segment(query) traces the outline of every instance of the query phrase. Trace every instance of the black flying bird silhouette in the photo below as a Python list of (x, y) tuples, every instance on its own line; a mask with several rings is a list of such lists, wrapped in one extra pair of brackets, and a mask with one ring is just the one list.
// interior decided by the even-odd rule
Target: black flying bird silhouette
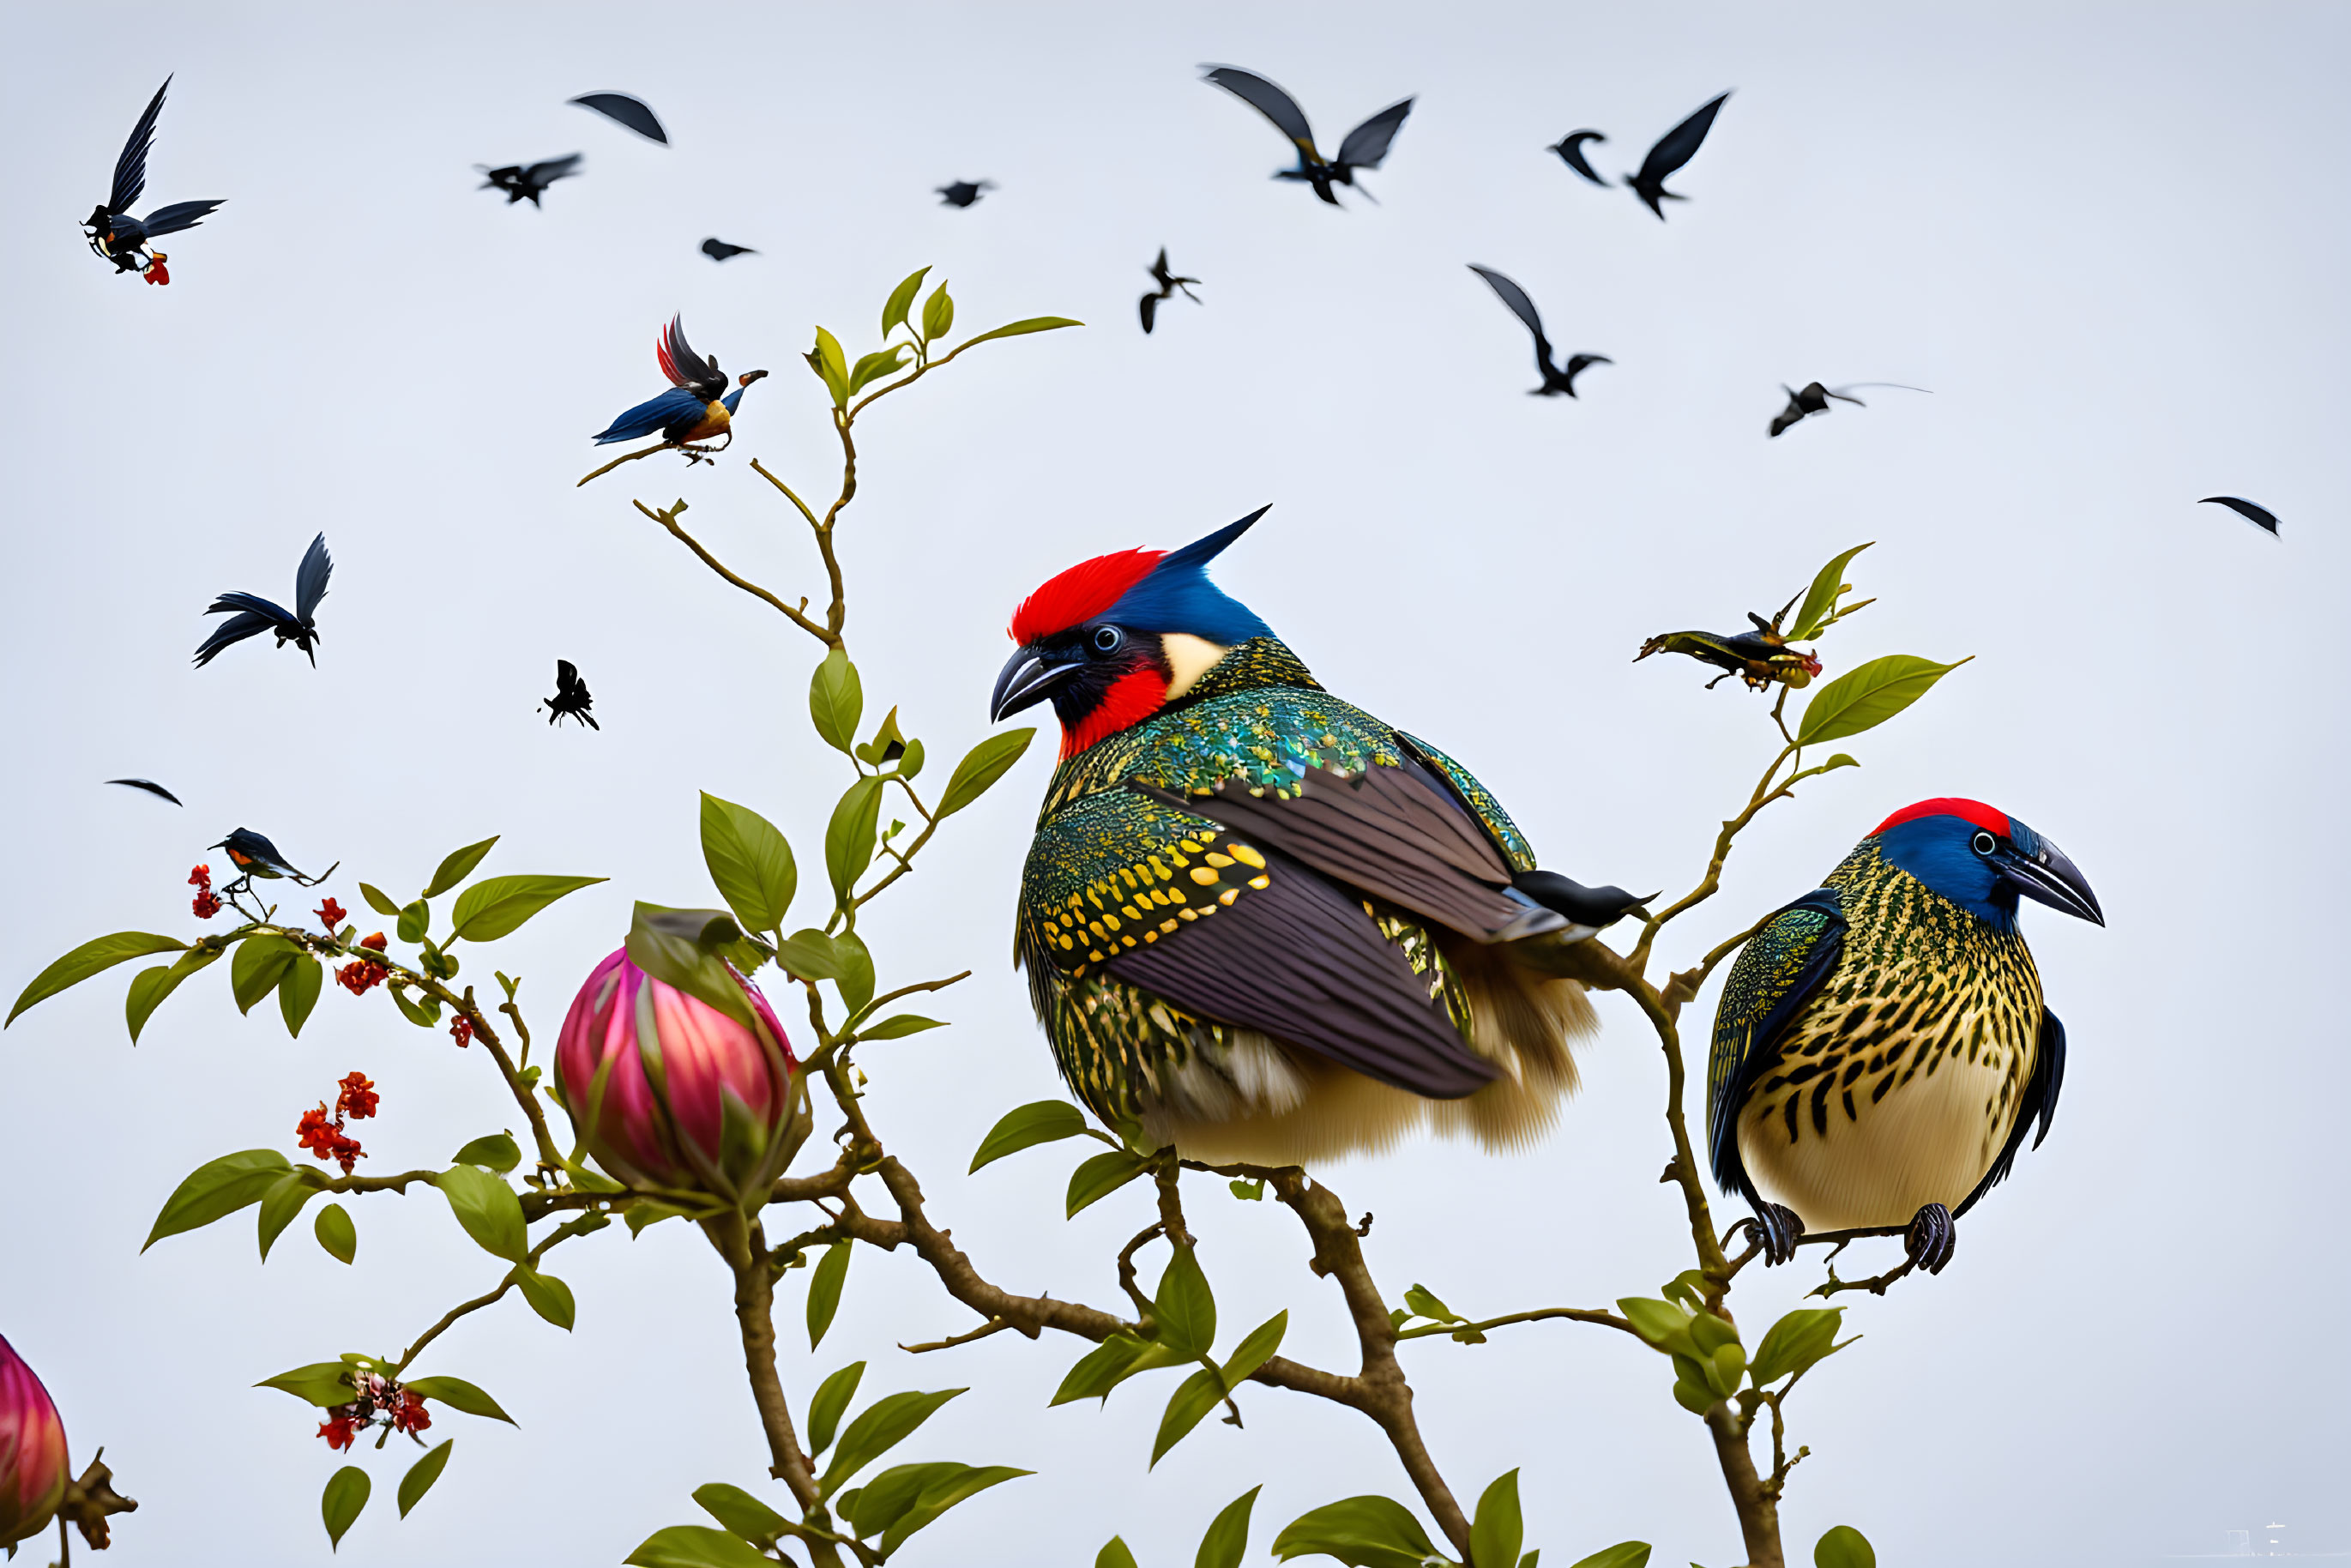
[(168, 789), (152, 780), (141, 778), (128, 778), (106, 780), (107, 784), (123, 786), (150, 793), (176, 806), (183, 804), (179, 798)]
[(596, 92), (573, 98), (568, 102), (592, 110), (650, 141), (667, 145), (669, 140), (661, 123), (648, 106), (635, 97), (615, 92)]
[(169, 283), (164, 254), (147, 249), (153, 237), (191, 229), (224, 204), (218, 200), (175, 203), (152, 210), (142, 220), (129, 212), (145, 191), (147, 159), (172, 78), (166, 78), (134, 127), (119, 157), (109, 197), (86, 222), (86, 237), (93, 253), (114, 264), (119, 272), (142, 271), (152, 283)]
[(590, 727), (601, 730), (601, 727), (591, 714), (592, 697), (586, 684), (569, 661), (558, 658), (556, 665), (557, 693), (540, 705), (549, 713), (549, 724), (554, 727), (564, 716), (574, 717)]
[(1563, 369), (1554, 362), (1554, 350), (1546, 337), (1533, 302), (1521, 287), (1503, 274), (1473, 263), (1469, 269), (1480, 276), (1531, 333), (1541, 385), (1531, 391), (1531, 395), (1577, 395), (1573, 382), (1589, 365), (1614, 363), (1607, 356), (1585, 353), (1573, 355)]
[(528, 198), (535, 207), (541, 205), (540, 196), (553, 182), (577, 174), (583, 155), (577, 153), (526, 165), (490, 166), (475, 165), (475, 170), (486, 177), (480, 189), (496, 189), (506, 193), (509, 206)]
[(1828, 389), (1815, 380), (1799, 390), (1782, 386), (1790, 400), (1785, 409), (1770, 422), (1767, 435), (1775, 438), (1809, 415), (1828, 413), (1828, 400), (1834, 399), (1865, 407), (1864, 401), (1849, 395), (1852, 391), (1865, 387), (1888, 387), (1896, 390), (1927, 391), (1896, 383), (1853, 383), (1844, 389)]
[(699, 247), (701, 253), (718, 262), (724, 262), (734, 256), (746, 254), (758, 254), (753, 248), (730, 244), (714, 236), (705, 238)]
[(1662, 137), (1650, 150), (1638, 173), (1625, 175), (1625, 183), (1663, 221), (1662, 201), (1680, 201), (1688, 199), (1664, 189), (1664, 182), (1686, 165), (1700, 148), (1720, 108), (1729, 94), (1726, 92), (1714, 98)]
[(2219, 504), (2235, 511), (2251, 522), (2274, 538), (2279, 536), (2279, 523), (2275, 515), (2261, 506), (2240, 497), (2224, 496), (2201, 498), (2199, 504)]
[(1361, 190), (1354, 178), (1357, 170), (1379, 168), (1394, 138), (1413, 107), (1414, 99), (1402, 99), (1365, 120), (1347, 134), (1335, 156), (1326, 160), (1316, 147), (1308, 120), (1292, 96), (1271, 80), (1234, 67), (1205, 68), (1207, 79), (1259, 110), (1294, 146), (1299, 162), (1295, 168), (1277, 172), (1274, 178), (1308, 183), (1325, 204), (1339, 205), (1332, 186), (1342, 183)]
[(976, 182), (960, 180), (946, 186), (935, 188), (936, 193), (942, 196), (942, 204), (966, 209), (976, 203), (983, 191), (995, 188), (995, 182), (983, 179)]
[(1197, 278), (1174, 275), (1170, 268), (1165, 249), (1163, 246), (1149, 271), (1159, 287), (1156, 291), (1141, 296), (1139, 306), (1142, 329), (1147, 335), (1153, 331), (1157, 303), (1170, 298), (1179, 289), (1188, 298), (1196, 303), (1201, 302), (1188, 286), (1199, 283)]
[(333, 565), (321, 532), (314, 538), (298, 568), (294, 610), (290, 612), (269, 600), (244, 592), (225, 592), (206, 611), (206, 614), (234, 612), (231, 619), (218, 626), (197, 649), (193, 664), (203, 667), (227, 645), (274, 630), (278, 647), (291, 642), (306, 653), (315, 668), (315, 643), (320, 639), (313, 619), (318, 603), (326, 596)]
[(1586, 129), (1574, 131), (1547, 149), (1555, 152), (1571, 169), (1588, 182), (1604, 188), (1609, 183), (1593, 168), (1582, 149), (1584, 142), (1605, 143), (1608, 138), (1599, 131)]

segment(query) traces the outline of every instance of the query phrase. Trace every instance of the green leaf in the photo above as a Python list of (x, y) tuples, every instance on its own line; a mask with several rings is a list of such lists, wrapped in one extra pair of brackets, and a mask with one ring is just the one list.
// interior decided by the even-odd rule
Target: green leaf
[(909, 1014), (902, 1014), (857, 1029), (858, 1038), (863, 1041), (875, 1041), (897, 1039), (945, 1026), (943, 1021)]
[(360, 883), (360, 889), (364, 901), (380, 915), (396, 918), (400, 913), (400, 905), (379, 889), (367, 883)]
[(810, 705), (812, 722), (820, 738), (845, 754), (852, 754), (857, 728), (862, 711), (862, 684), (855, 666), (841, 648), (831, 649), (811, 675)]
[(439, 1479), (450, 1458), (455, 1439), (444, 1440), (426, 1452), (404, 1474), (398, 1489), (399, 1517), (404, 1518)]
[(860, 1469), (913, 1433), (942, 1406), (967, 1390), (961, 1388), (928, 1393), (905, 1392), (886, 1396), (862, 1410), (844, 1432), (820, 1485), (820, 1495), (827, 1499)]
[(852, 931), (845, 931), (832, 939), (840, 970), (834, 978), (843, 1004), (852, 1014), (861, 1011), (872, 998), (875, 980), (872, 956), (862, 939)]
[(862, 1361), (841, 1367), (825, 1378), (810, 1399), (808, 1414), (809, 1426), (808, 1441), (810, 1458), (820, 1456), (831, 1442), (841, 1419), (853, 1397), (867, 1364)]
[(1540, 1559), (1540, 1550), (1528, 1552), (1520, 1559), (1516, 1568), (1537, 1568)]
[(823, 369), (831, 378), (842, 378), (846, 372), (845, 355), (837, 339), (827, 329), (820, 326), (816, 328), (816, 350), (821, 360)]
[(188, 949), (172, 965), (152, 967), (134, 977), (126, 998), (126, 1018), (132, 1043), (136, 1043), (152, 1013), (186, 977), (217, 960), (223, 951), (220, 947), (198, 946)]
[(1930, 689), (1945, 674), (1971, 660), (1972, 655), (1947, 665), (1910, 655), (1886, 655), (1862, 664), (1817, 689), (1805, 708), (1797, 735), (1799, 746), (1813, 746), (1862, 733), (1897, 715)]
[(1579, 1561), (1570, 1568), (1646, 1568), (1653, 1548), (1646, 1542), (1628, 1541), (1604, 1549)]
[(1192, 1247), (1176, 1246), (1154, 1298), (1154, 1314), (1159, 1328), (1159, 1341), (1186, 1360), (1208, 1354), (1215, 1337), (1217, 1314), (1212, 1292)]
[(1196, 1554), (1195, 1568), (1238, 1568), (1245, 1554), (1252, 1508), (1262, 1486), (1252, 1488), (1220, 1511), (1207, 1530)]
[(1788, 642), (1798, 642), (1811, 639), (1833, 611), (1842, 588), (1844, 569), (1855, 556), (1871, 546), (1869, 542), (1846, 550), (1830, 561), (1817, 573), (1807, 592), (1793, 624), (1784, 634)]
[(489, 1253), (515, 1263), (524, 1263), (528, 1250), (527, 1228), (518, 1200), (507, 1183), (483, 1168), (457, 1163), (440, 1175), (436, 1184), (465, 1232)]
[(1076, 1214), (1148, 1170), (1148, 1161), (1123, 1148), (1111, 1150), (1084, 1161), (1071, 1175), (1065, 1197), (1066, 1218), (1073, 1218)]
[(841, 969), (841, 957), (831, 936), (814, 928), (804, 928), (778, 944), (776, 957), (778, 965), (796, 978), (821, 980), (838, 978)]
[(453, 937), (484, 943), (509, 935), (546, 906), (572, 892), (604, 882), (606, 878), (538, 875), (517, 875), (490, 878), (466, 888), (456, 900), (453, 915)]
[(405, 1380), (404, 1387), (421, 1397), (434, 1399), (461, 1413), (516, 1424), (490, 1396), (475, 1385), (454, 1376), (437, 1375)]
[(412, 1001), (401, 983), (394, 981), (390, 992), (402, 1015), (418, 1027), (431, 1029), (438, 1026), (442, 1006), (436, 998), (423, 995)]
[(1479, 1500), (1472, 1527), (1470, 1568), (1516, 1568), (1523, 1544), (1523, 1521), (1519, 1493), (1519, 1470), (1513, 1468), (1492, 1482)]
[[(957, 1504), (982, 1490), (1034, 1472), (1003, 1466), (980, 1467), (951, 1465), (927, 1481), (911, 1505), (887, 1524), (880, 1547), (884, 1555), (894, 1552), (904, 1541)], [(891, 1472), (885, 1472), (866, 1489), (869, 1495), (885, 1480)], [(858, 1517), (862, 1532), (864, 1513), (862, 1509)]]
[(1248, 1201), (1261, 1201), (1264, 1194), (1264, 1181), (1260, 1179), (1246, 1181), (1236, 1179), (1228, 1183), (1229, 1190), (1236, 1198)]
[(1816, 1543), (1813, 1555), (1816, 1568), (1876, 1568), (1876, 1559), (1873, 1547), (1862, 1533), (1851, 1526), (1840, 1525), (1826, 1531)]
[(1223, 1368), (1223, 1385), (1228, 1393), (1250, 1376), (1277, 1352), (1286, 1333), (1287, 1313), (1286, 1308), (1251, 1332), (1234, 1351)]
[(849, 1519), (857, 1536), (870, 1537), (889, 1528), (913, 1508), (925, 1489), (935, 1482), (952, 1478), (970, 1468), (955, 1462), (931, 1462), (892, 1467), (844, 1498), (841, 1514)]
[(741, 940), (742, 933), (730, 914), (718, 910), (676, 909), (639, 902), (633, 905), (632, 925), (625, 945), (631, 961), (649, 975), (706, 1003), (748, 1029), (761, 1028), (744, 988), (728, 970), (723, 954)]
[(285, 1155), (272, 1149), (253, 1149), (227, 1155), (201, 1166), (177, 1186), (160, 1212), (141, 1251), (166, 1237), (205, 1226), (257, 1202), (294, 1167)]
[(930, 295), (922, 310), (922, 329), (924, 340), (927, 342), (942, 339), (950, 333), (953, 325), (955, 306), (945, 281)]
[(825, 849), (828, 874), (837, 899), (845, 899), (852, 886), (872, 860), (878, 828), (883, 786), (881, 779), (865, 775), (852, 783), (841, 798), (826, 830)]
[(713, 1482), (694, 1490), (693, 1499), (721, 1524), (745, 1541), (762, 1546), (772, 1542), (786, 1531), (788, 1521), (758, 1498), (729, 1483)]
[(330, 1539), (330, 1549), (338, 1548), (340, 1540), (359, 1516), (369, 1500), (372, 1485), (366, 1471), (355, 1466), (345, 1466), (336, 1471), (325, 1486), (321, 1500), (322, 1520)]
[(340, 1361), (308, 1364), (261, 1381), (254, 1386), (277, 1388), (319, 1407), (329, 1407), (350, 1402), (356, 1393), (349, 1364)]
[(854, 1242), (845, 1239), (830, 1246), (812, 1271), (807, 1303), (807, 1323), (811, 1351), (817, 1348), (836, 1314)]
[(1637, 1334), (1654, 1347), (1674, 1354), (1690, 1354), (1696, 1348), (1690, 1335), (1691, 1313), (1675, 1303), (1649, 1298), (1627, 1298), (1617, 1301), (1618, 1308), (1631, 1322)]
[(631, 1231), (632, 1239), (647, 1228), (661, 1221), (684, 1215), (686, 1210), (670, 1205), (646, 1201), (640, 1201), (632, 1205), (625, 1212), (624, 1218)]
[(894, 373), (904, 367), (902, 356), (909, 351), (905, 345), (900, 344), (860, 357), (849, 374), (847, 390), (852, 396), (872, 382)]
[(634, 1568), (773, 1568), (776, 1561), (731, 1533), (697, 1525), (673, 1525), (653, 1532), (622, 1561)]
[(278, 987), (278, 998), (282, 1017), (290, 1037), (298, 1038), (300, 1030), (314, 1008), (322, 988), (324, 969), (316, 958), (304, 955), (297, 957), (286, 969)]
[(1062, 1100), (1047, 1100), (1027, 1103), (1006, 1113), (990, 1130), (974, 1155), (967, 1174), (974, 1173), (1005, 1156), (1039, 1145), (1084, 1134), (1087, 1129), (1083, 1114), (1073, 1105)]
[(1440, 1322), (1455, 1322), (1467, 1321), (1453, 1312), (1424, 1286), (1416, 1283), (1406, 1291), (1405, 1297), (1405, 1305), (1415, 1316)]
[(249, 1014), (250, 1009), (276, 988), (302, 950), (291, 939), (269, 932), (245, 938), (237, 946), (232, 961), (232, 991), (241, 1014)]
[(323, 1249), (347, 1266), (354, 1262), (358, 1241), (355, 1226), (348, 1211), (340, 1204), (329, 1203), (320, 1212), (314, 1223), (314, 1235)]
[(113, 966), (133, 958), (161, 952), (186, 950), (190, 945), (167, 936), (122, 931), (81, 945), (47, 966), (23, 989), (1, 1028), (34, 1005)]
[(1085, 324), (1071, 319), (1054, 317), (1040, 317), (1019, 320), (978, 335), (969, 340), (963, 347), (967, 349), (976, 344), (992, 340), (1050, 330), (1066, 327), (1078, 327)]
[[(499, 839), (499, 834), (453, 852), (443, 860), (421, 895), (424, 900), (436, 897), (455, 887), (472, 873)], [(412, 942), (417, 938), (402, 937)]]
[(258, 1240), (260, 1255), (265, 1262), (277, 1239), (319, 1190), (312, 1173), (298, 1169), (277, 1179), (264, 1193), (258, 1211)]
[(1802, 1372), (1838, 1348), (1834, 1342), (1842, 1325), (1842, 1307), (1797, 1309), (1786, 1313), (1767, 1331), (1751, 1361), (1750, 1371), (1754, 1385), (1761, 1388), (1789, 1375)]
[(1171, 1396), (1155, 1437), (1149, 1467), (1154, 1468), (1161, 1458), (1193, 1429), (1226, 1396), (1221, 1372), (1204, 1367), (1185, 1380)]
[(1174, 1364), (1179, 1359), (1165, 1352), (1165, 1347), (1123, 1333), (1112, 1334), (1073, 1364), (1049, 1403), (1049, 1408), (1086, 1397), (1103, 1397), (1121, 1382), (1140, 1371)]
[(779, 931), (797, 890), (797, 865), (786, 837), (758, 812), (704, 792), (701, 797), (700, 831), (704, 857), (715, 884), (746, 931)]
[(1859, 767), (1857, 760), (1848, 754), (1835, 753), (1826, 762), (1821, 765), (1823, 773), (1842, 768)]
[(513, 1271), (516, 1283), (526, 1301), (542, 1319), (569, 1333), (573, 1329), (576, 1316), (576, 1304), (573, 1293), (568, 1284), (558, 1278), (526, 1267), (518, 1267)]
[(477, 1137), (464, 1145), (452, 1158), (453, 1164), (474, 1166), (502, 1174), (513, 1170), (520, 1162), (520, 1150), (515, 1139), (505, 1132)]
[(1436, 1552), (1419, 1521), (1401, 1504), (1384, 1496), (1368, 1495), (1347, 1499), (1309, 1511), (1293, 1521), (1278, 1534), (1270, 1550), (1281, 1560), (1318, 1553), (1332, 1556), (1352, 1568), (1421, 1568), (1422, 1562)]
[(896, 765), (897, 777), (911, 781), (920, 774), (925, 761), (925, 747), (919, 737), (908, 739)]
[(1093, 1568), (1140, 1568), (1131, 1551), (1120, 1537), (1115, 1536), (1099, 1552)]
[(930, 267), (926, 266), (913, 273), (893, 288), (886, 302), (882, 314), (882, 336), (886, 339), (896, 327), (906, 324), (909, 309)]
[(1024, 754), (1036, 732), (1033, 728), (1020, 728), (987, 737), (973, 747), (956, 766), (935, 811), (935, 821), (967, 807), (1003, 776)]
[(415, 945), (423, 941), (430, 931), (431, 913), (429, 905), (424, 899), (420, 898), (403, 906), (398, 914), (394, 935), (401, 942)]

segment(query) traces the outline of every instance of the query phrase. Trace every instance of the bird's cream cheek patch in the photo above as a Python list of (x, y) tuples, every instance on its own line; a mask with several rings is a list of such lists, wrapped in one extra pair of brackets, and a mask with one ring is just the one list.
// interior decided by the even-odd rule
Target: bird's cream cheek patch
[(1171, 672), (1165, 694), (1167, 700), (1173, 701), (1182, 696), (1228, 652), (1228, 648), (1188, 633), (1174, 632), (1162, 636), (1162, 652)]

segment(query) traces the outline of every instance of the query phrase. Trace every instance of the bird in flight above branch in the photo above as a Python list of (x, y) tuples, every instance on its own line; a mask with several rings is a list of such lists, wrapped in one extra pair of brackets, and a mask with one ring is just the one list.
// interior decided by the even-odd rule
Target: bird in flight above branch
[(152, 210), (142, 219), (129, 211), (145, 191), (147, 161), (171, 79), (168, 76), (134, 127), (119, 157), (109, 197), (86, 221), (87, 240), (93, 253), (112, 263), (119, 272), (139, 271), (151, 284), (169, 284), (166, 254), (150, 249), (153, 238), (190, 229), (225, 204), (219, 200), (174, 203)]
[(553, 182), (578, 174), (583, 155), (576, 153), (563, 157), (526, 165), (510, 165), (495, 168), (477, 164), (475, 169), (486, 176), (485, 183), (477, 189), (496, 189), (507, 193), (508, 206), (527, 199), (536, 207), (541, 206), (540, 197)]
[(298, 568), (294, 609), (290, 612), (269, 600), (244, 592), (222, 593), (207, 610), (207, 614), (230, 613), (232, 618), (215, 628), (195, 652), (194, 664), (201, 668), (229, 645), (266, 632), (275, 632), (277, 647), (292, 642), (316, 666), (315, 645), (321, 639), (314, 620), (316, 609), (327, 593), (333, 565), (321, 531), (312, 541)]
[(1293, 144), (1298, 160), (1296, 167), (1277, 172), (1274, 178), (1307, 183), (1323, 203), (1340, 206), (1332, 187), (1343, 184), (1371, 193), (1356, 183), (1356, 170), (1379, 169), (1398, 130), (1410, 113), (1415, 100), (1411, 97), (1384, 108), (1355, 127), (1343, 141), (1335, 156), (1326, 159), (1317, 149), (1308, 120), (1293, 97), (1271, 80), (1235, 67), (1207, 67), (1205, 78), (1257, 109)]

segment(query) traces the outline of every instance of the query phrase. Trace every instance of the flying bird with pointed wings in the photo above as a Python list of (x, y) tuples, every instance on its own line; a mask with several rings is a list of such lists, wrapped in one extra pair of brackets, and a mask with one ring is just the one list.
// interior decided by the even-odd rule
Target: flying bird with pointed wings
[(566, 101), (599, 113), (649, 141), (667, 146), (669, 140), (664, 128), (651, 109), (641, 100), (630, 95), (614, 92), (597, 92), (579, 96)]
[(1774, 439), (1808, 416), (1829, 413), (1828, 400), (1844, 401), (1861, 407), (1868, 406), (1861, 400), (1849, 394), (1859, 388), (1883, 387), (1925, 392), (1927, 389), (1909, 387), (1900, 383), (1853, 383), (1841, 389), (1830, 389), (1815, 380), (1801, 389), (1782, 388), (1790, 399), (1787, 406), (1771, 421), (1766, 435)]
[[(695, 462), (731, 443), (731, 423), (746, 388), (768, 373), (762, 369), (743, 372), (732, 392), (715, 356), (705, 358), (693, 350), (682, 329), (682, 317), (674, 317), (656, 341), (658, 366), (672, 383), (671, 389), (622, 413), (592, 439), (596, 444), (609, 444), (659, 434), (664, 445), (678, 448)], [(723, 435), (727, 438), (716, 449), (695, 445)]]
[(87, 242), (94, 254), (112, 263), (120, 273), (137, 271), (151, 284), (164, 285), (170, 282), (166, 254), (151, 249), (154, 237), (191, 229), (225, 203), (219, 200), (174, 203), (152, 210), (142, 219), (129, 211), (145, 191), (147, 160), (172, 78), (168, 77), (136, 123), (119, 157), (108, 200), (95, 208), (85, 224)]
[(945, 186), (935, 188), (935, 193), (942, 197), (941, 204), (960, 208), (969, 208), (977, 201), (984, 191), (996, 188), (993, 181), (984, 179), (977, 181), (957, 181)]
[(731, 244), (713, 236), (705, 238), (698, 247), (701, 253), (717, 262), (724, 262), (737, 256), (759, 254), (753, 248)]
[(476, 189), (496, 189), (506, 193), (508, 206), (527, 199), (539, 208), (541, 196), (553, 182), (578, 174), (583, 155), (575, 153), (563, 157), (524, 165), (490, 166), (475, 165), (475, 170), (486, 176), (483, 185)]
[(1189, 286), (1200, 283), (1198, 278), (1174, 275), (1170, 267), (1166, 251), (1164, 246), (1148, 271), (1158, 286), (1156, 291), (1142, 295), (1139, 305), (1142, 329), (1147, 336), (1154, 329), (1157, 304), (1180, 291), (1196, 304), (1201, 302)]
[(1527, 293), (1509, 277), (1478, 264), (1469, 264), (1469, 269), (1478, 274), (1531, 332), (1541, 385), (1530, 391), (1530, 395), (1554, 396), (1562, 393), (1575, 398), (1574, 379), (1592, 364), (1611, 364), (1614, 361), (1606, 356), (1588, 353), (1573, 354), (1563, 368), (1554, 361), (1554, 350), (1545, 335), (1537, 309)]
[(2279, 537), (2279, 521), (2275, 515), (2259, 505), (2237, 497), (2217, 496), (2203, 498), (2197, 504), (2219, 504), (2230, 508), (2274, 538)]
[(1326, 159), (1317, 149), (1309, 122), (1293, 96), (1266, 78), (1233, 67), (1207, 67), (1205, 78), (1259, 110), (1294, 146), (1298, 160), (1296, 168), (1278, 171), (1273, 178), (1307, 183), (1324, 204), (1339, 206), (1333, 186), (1343, 184), (1371, 193), (1356, 183), (1358, 169), (1379, 169), (1398, 130), (1411, 111), (1415, 100), (1408, 97), (1374, 114), (1347, 133), (1335, 156)]
[(1663, 183), (1688, 163), (1702, 145), (1719, 110), (1730, 93), (1725, 92), (1709, 100), (1655, 142), (1637, 172), (1625, 175), (1625, 183), (1663, 221), (1665, 215), (1661, 203), (1667, 201), (1683, 201), (1688, 198), (1665, 189)]
[(556, 727), (564, 716), (575, 718), (589, 727), (601, 730), (601, 727), (590, 712), (593, 699), (586, 684), (571, 662), (559, 658), (556, 664), (557, 693), (538, 706), (548, 711), (549, 727)]
[(1583, 149), (1583, 143), (1589, 142), (1604, 144), (1609, 138), (1596, 130), (1584, 129), (1574, 131), (1547, 149), (1556, 153), (1571, 170), (1591, 183), (1605, 189), (1610, 183), (1593, 169)]
[(333, 565), (321, 531), (312, 541), (297, 570), (295, 606), (291, 612), (268, 600), (245, 592), (223, 592), (208, 609), (207, 614), (230, 613), (232, 618), (215, 628), (195, 652), (194, 665), (202, 668), (227, 646), (266, 632), (274, 632), (277, 647), (291, 642), (307, 655), (315, 668), (315, 643), (321, 639), (313, 619), (319, 603), (326, 596)]
[(107, 784), (126, 787), (146, 792), (176, 806), (183, 804), (176, 795), (157, 782), (142, 778), (126, 778), (106, 780)]

